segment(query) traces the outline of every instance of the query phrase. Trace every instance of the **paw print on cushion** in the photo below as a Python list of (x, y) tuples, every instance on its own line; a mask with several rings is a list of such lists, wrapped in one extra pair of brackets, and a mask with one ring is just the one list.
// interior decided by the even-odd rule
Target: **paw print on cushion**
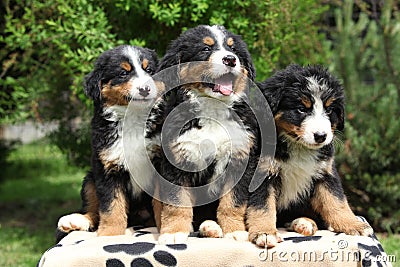
[[(131, 244), (117, 244), (104, 246), (103, 248), (106, 252), (111, 253), (118, 253), (123, 252), (129, 255), (137, 256), (142, 255), (151, 251), (157, 246), (153, 243), (147, 242), (136, 242)], [(177, 266), (177, 260), (174, 255), (167, 251), (163, 250), (155, 250), (152, 255), (155, 260), (159, 263), (165, 266)], [(143, 257), (139, 257), (131, 260), (130, 266), (150, 267), (154, 265), (147, 259)], [(106, 265), (108, 267), (121, 267), (126, 266), (122, 261), (116, 258), (111, 258), (107, 260)], [(178, 251), (187, 250), (187, 244), (172, 244), (170, 245), (166, 245), (167, 248)]]
[(154, 258), (160, 263), (166, 266), (175, 266), (177, 265), (177, 261), (175, 257), (173, 255), (166, 251), (158, 250), (160, 251), (155, 251), (153, 254)]
[(185, 250), (187, 249), (187, 245), (185, 244), (167, 244), (166, 246), (171, 249), (178, 250)]
[(134, 259), (131, 263), (131, 267), (137, 267), (135, 266), (146, 267), (153, 267), (153, 264), (152, 266), (151, 262), (144, 258), (138, 258)]
[(106, 252), (113, 253), (124, 252), (130, 255), (140, 255), (150, 251), (155, 247), (155, 243), (143, 242), (136, 242), (138, 243), (128, 244), (122, 244), (108, 245), (103, 247), (103, 248)]
[(117, 259), (108, 259), (106, 262), (106, 267), (125, 267), (124, 263)]
[(321, 236), (303, 236), (299, 237), (295, 236), (297, 237), (288, 237), (284, 238), (284, 241), (292, 241), (294, 243), (298, 243), (306, 241), (318, 241), (323, 237)]

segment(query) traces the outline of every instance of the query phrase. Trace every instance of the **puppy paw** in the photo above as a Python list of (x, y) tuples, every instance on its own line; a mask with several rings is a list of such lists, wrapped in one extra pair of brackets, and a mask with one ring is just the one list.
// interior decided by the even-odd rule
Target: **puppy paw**
[(316, 223), (312, 220), (308, 218), (304, 217), (294, 219), (290, 225), (290, 229), (296, 232), (306, 236), (310, 236), (315, 234), (318, 229)]
[(160, 244), (181, 244), (186, 242), (188, 238), (189, 234), (190, 233), (182, 232), (178, 232), (176, 233), (164, 233), (159, 235), (158, 242)]
[(342, 232), (348, 235), (352, 235), (357, 236), (357, 235), (366, 236), (371, 236), (374, 232), (370, 225), (366, 223), (356, 220), (348, 223), (344, 223), (341, 225), (330, 226), (329, 229), (334, 231), (335, 232)]
[(75, 230), (84, 231), (88, 231), (90, 227), (90, 221), (84, 215), (76, 213), (66, 215), (60, 218), (58, 222), (58, 228), (59, 230), (67, 233)]
[(201, 224), (199, 228), (200, 236), (210, 238), (219, 238), (223, 237), (223, 232), (220, 226), (214, 221), (210, 220), (206, 220)]
[(226, 238), (233, 239), (237, 241), (242, 241), (240, 242), (248, 241), (249, 237), (248, 232), (246, 231), (233, 231), (235, 232), (227, 233), (223, 236)]
[(366, 224), (364, 225), (364, 229), (359, 232), (361, 236), (372, 236), (374, 234), (374, 230), (373, 229), (370, 225)]
[(278, 231), (272, 231), (270, 234), (266, 233), (253, 233), (249, 235), (249, 240), (254, 243), (258, 246), (261, 247), (265, 247), (270, 248), (274, 247), (279, 243), (283, 241), (283, 239), (279, 233)]

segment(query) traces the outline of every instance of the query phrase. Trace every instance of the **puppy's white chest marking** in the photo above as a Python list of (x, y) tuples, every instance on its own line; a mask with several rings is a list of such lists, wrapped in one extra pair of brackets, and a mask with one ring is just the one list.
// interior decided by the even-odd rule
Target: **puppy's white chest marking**
[(218, 160), (230, 155), (242, 149), (246, 150), (248, 146), (249, 140), (248, 134), (240, 125), (235, 122), (231, 121), (216, 122), (210, 119), (200, 119), (201, 129), (194, 128), (186, 132), (177, 138), (176, 142), (179, 147), (179, 151), (183, 152), (186, 159), (194, 163), (202, 159), (204, 160), (214, 156), (217, 161)]
[(216, 164), (213, 177), (209, 177), (212, 180), (220, 175), (224, 170), (229, 161), (239, 153), (243, 153), (246, 155), (249, 153), (252, 136), (246, 131), (245, 126), (231, 118), (229, 110), (215, 110), (209, 107), (205, 107), (199, 115), (200, 118), (199, 123), (202, 128), (193, 128), (180, 135), (172, 145), (176, 160), (179, 162), (182, 157), (187, 161), (194, 163), (197, 167), (196, 172), (206, 168), (214, 160)]
[(140, 111), (129, 108), (124, 119), (118, 120), (117, 133), (117, 137), (114, 143), (108, 148), (102, 152), (103, 159), (123, 167), (130, 172), (131, 180), (135, 193), (143, 192), (141, 188), (151, 185), (153, 170), (150, 163), (149, 165), (149, 156), (147, 152), (149, 147), (154, 145), (155, 140), (149, 140), (145, 138), (145, 117), (141, 116)]
[(280, 172), (282, 185), (280, 195), (278, 201), (278, 209), (283, 209), (288, 208), (289, 205), (295, 203), (310, 192), (314, 179), (320, 178), (323, 170), (326, 166), (326, 162), (317, 160), (317, 152), (296, 146), (288, 149), (291, 151), (289, 160), (285, 162), (280, 162)]

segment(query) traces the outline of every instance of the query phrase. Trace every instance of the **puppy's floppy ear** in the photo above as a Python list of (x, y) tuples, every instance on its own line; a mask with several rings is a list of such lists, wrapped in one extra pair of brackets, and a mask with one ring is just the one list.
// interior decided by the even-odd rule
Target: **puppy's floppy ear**
[(338, 123), (336, 127), (337, 130), (342, 131), (344, 130), (345, 119), (345, 115), (344, 106), (342, 103), (339, 108), (338, 106), (336, 113), (337, 113), (338, 121)]
[(258, 87), (261, 91), (266, 99), (270, 107), (273, 114), (274, 116), (278, 111), (279, 105), (281, 101), (282, 97), (282, 89), (284, 85), (284, 81), (280, 76), (276, 75), (275, 75), (262, 82), (258, 82), (256, 83)]
[(264, 96), (265, 96), (273, 114), (275, 116), (278, 111), (279, 106), (281, 99), (281, 90), (274, 89), (276, 90), (266, 90), (268, 91), (264, 92)]
[(256, 76), (256, 71), (254, 65), (250, 56), (250, 54), (249, 53), (249, 57), (244, 59), (243, 62), (243, 63), (245, 67), (248, 72), (248, 78), (252, 81), (254, 81)]
[(94, 100), (98, 100), (100, 99), (101, 83), (101, 79), (102, 75), (100, 71), (101, 70), (95, 70), (85, 76), (84, 81), (84, 85), (85, 93), (86, 95)]
[(180, 63), (181, 55), (178, 48), (178, 45), (174, 45), (174, 43), (173, 42), (171, 46), (168, 50), (168, 51), (160, 61), (158, 65), (158, 67), (157, 72), (165, 69), (172, 66), (177, 65)]

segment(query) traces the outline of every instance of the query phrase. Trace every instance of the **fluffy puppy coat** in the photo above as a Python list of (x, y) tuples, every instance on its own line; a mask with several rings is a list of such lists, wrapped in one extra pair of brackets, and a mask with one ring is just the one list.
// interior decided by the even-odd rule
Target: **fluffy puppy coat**
[(184, 242), (189, 234), (193, 217), (193, 207), (199, 202), (190, 190), (185, 190), (183, 187), (196, 187), (214, 183), (207, 193), (219, 199), (216, 217), (224, 235), (237, 239), (248, 239), (244, 221), (248, 197), (247, 184), (256, 165), (255, 157), (257, 132), (257, 123), (250, 109), (245, 102), (246, 95), (245, 90), (249, 82), (254, 80), (255, 70), (246, 45), (240, 37), (228, 31), (223, 26), (209, 26), (201, 25), (185, 32), (171, 43), (165, 55), (160, 62), (159, 71), (178, 65), (181, 85), (174, 89), (166, 106), (167, 110), (171, 111), (183, 103), (187, 105), (184, 112), (178, 112), (173, 119), (174, 124), (182, 126), (177, 135), (169, 134), (166, 119), (163, 130), (167, 131), (168, 141), (163, 144), (163, 149), (174, 156), (172, 162), (164, 155), (160, 170), (161, 175), (168, 181), (182, 188), (172, 192), (160, 187), (160, 194), (167, 203), (155, 202), (156, 221), (160, 230), (159, 243), (177, 243)]
[[(150, 190), (153, 185), (151, 168), (146, 168), (145, 159), (148, 151), (152, 151), (159, 146), (156, 136), (157, 128), (157, 121), (161, 118), (162, 108), (159, 102), (154, 103), (163, 90), (162, 84), (155, 84), (151, 76), (156, 70), (158, 62), (156, 53), (151, 49), (123, 45), (102, 53), (94, 64), (94, 70), (86, 76), (84, 84), (85, 92), (94, 102), (94, 115), (91, 123), (92, 137), (92, 147), (91, 170), (84, 179), (81, 192), (83, 203), (83, 214), (76, 213), (64, 216), (58, 221), (58, 229), (64, 233), (74, 230), (94, 230), (98, 228), (98, 236), (104, 236), (124, 234), (129, 220), (131, 225), (152, 218), (152, 212), (151, 197), (142, 191), (143, 185)], [(141, 174), (133, 178), (127, 167), (134, 168), (140, 168)], [(155, 105), (146, 127), (144, 127), (150, 108)], [(147, 149), (144, 145), (145, 135), (147, 142)]]
[[(247, 224), (250, 240), (260, 246), (274, 246), (281, 241), (276, 227), (299, 217), (304, 216), (314, 219), (322, 227), (352, 235), (369, 235), (372, 231), (368, 225), (358, 220), (350, 209), (343, 190), (340, 178), (335, 167), (334, 154), (334, 145), (335, 131), (342, 131), (344, 127), (344, 92), (340, 82), (325, 69), (318, 66), (303, 67), (296, 65), (290, 65), (286, 69), (279, 71), (270, 78), (258, 84), (269, 103), (274, 116), (277, 134), (277, 142), (275, 158), (264, 158), (263, 168), (269, 174), (261, 186), (251, 194), (247, 211)], [(316, 231), (313, 222), (302, 220), (294, 222), (294, 227), (305, 234), (311, 234)]]

